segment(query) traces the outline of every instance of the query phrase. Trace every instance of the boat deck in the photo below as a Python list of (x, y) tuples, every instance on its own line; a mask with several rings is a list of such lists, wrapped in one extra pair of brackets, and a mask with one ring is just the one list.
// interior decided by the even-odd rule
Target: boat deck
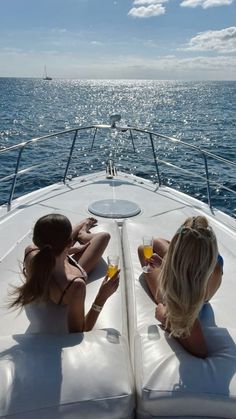
[[(16, 408), (25, 416), (13, 415), (14, 418), (39, 419), (42, 405), (45, 409), (45, 399), (35, 400), (31, 388), (35, 380), (33, 368), (28, 367), (28, 357), (22, 365), (21, 353), (26, 352), (35, 366), (34, 352), (38, 341), (26, 333), (29, 322), (23, 310), (19, 316), (4, 308), (9, 290), (9, 284), (20, 284), (20, 262), (23, 258), (24, 248), (32, 241), (32, 229), (38, 217), (53, 212), (65, 214), (73, 224), (91, 215), (88, 209), (91, 203), (103, 200), (130, 201), (140, 207), (140, 213), (130, 218), (114, 217), (108, 211), (105, 217), (98, 216), (98, 229), (107, 229), (111, 235), (110, 249), (119, 253), (121, 261), (121, 280), (119, 289), (106, 303), (92, 332), (85, 333), (81, 343), (70, 347), (71, 336), (60, 341), (64, 353), (68, 352), (68, 357), (61, 357), (54, 369), (55, 375), (60, 367), (69, 378), (58, 384), (58, 393), (55, 401), (48, 388), (48, 405), (60, 406), (61, 413), (50, 414), (46, 418), (84, 417), (77, 414), (87, 396), (87, 389), (91, 389), (91, 382), (86, 373), (86, 360), (93, 364), (104, 362), (104, 368), (100, 372), (100, 382), (94, 375), (91, 393), (83, 414), (93, 411), (88, 417), (116, 419), (121, 411), (121, 395), (126, 394), (122, 419), (133, 419), (133, 376), (136, 381), (136, 419), (144, 419), (165, 417), (169, 419), (176, 417), (189, 417), (234, 418), (236, 394), (236, 355), (235, 298), (236, 220), (219, 211), (212, 213), (207, 205), (182, 193), (167, 187), (159, 187), (151, 182), (134, 176), (120, 173), (114, 179), (107, 179), (103, 171), (95, 174), (76, 178), (65, 184), (56, 184), (32, 193), (13, 201), (11, 211), (7, 212), (6, 207), (1, 207), (0, 220), (0, 338), (2, 349), (7, 355), (7, 362), (3, 366), (3, 374), (10, 374), (10, 368), (17, 367), (15, 383), (16, 393), (10, 381), (5, 394), (12, 393), (11, 402), (6, 407), (4, 395), (2, 412), (13, 414)], [(164, 331), (158, 328), (154, 317), (155, 305), (142, 285), (141, 270), (137, 255), (137, 247), (145, 233), (170, 239), (183, 221), (192, 215), (206, 215), (216, 234), (220, 251), (225, 261), (222, 285), (210, 303), (202, 313), (204, 326), (211, 354), (206, 360), (194, 358), (181, 347), (176, 340), (166, 337)], [(104, 262), (96, 278), (87, 284), (86, 312), (91, 305), (107, 268)], [(43, 363), (48, 359), (48, 344), (53, 358), (55, 341), (49, 337), (44, 337), (39, 341), (42, 346), (36, 354)], [(17, 380), (26, 370), (25, 378), (32, 406), (32, 415), (25, 413), (26, 393), (17, 387)], [(101, 396), (112, 404), (108, 411), (100, 404)], [(72, 416), (63, 415), (62, 410), (70, 406), (74, 408)], [(74, 367), (83, 372), (85, 379), (73, 375)], [(43, 379), (37, 382), (38, 395), (44, 387)], [(95, 345), (97, 358), (93, 356), (91, 345)], [(129, 356), (132, 362), (133, 373), (129, 370)], [(117, 332), (110, 338), (108, 330)], [(114, 378), (118, 371), (120, 375), (117, 382)], [(81, 359), (77, 357), (75, 350), (79, 352)], [(128, 335), (131, 342), (127, 346)], [(103, 380), (104, 370), (107, 375)], [(86, 389), (82, 394), (80, 388)], [(110, 361), (109, 369), (105, 368)]]
[[(215, 216), (213, 216), (208, 206), (195, 199), (175, 190), (165, 187), (158, 188), (158, 186), (147, 180), (143, 180), (138, 177), (124, 174), (119, 174), (115, 179), (106, 179), (104, 172), (100, 172), (95, 175), (90, 175), (76, 178), (66, 184), (61, 183), (44, 188), (27, 195), (21, 197), (13, 201), (12, 209), (8, 214), (5, 206), (2, 206), (0, 210), (0, 260), (20, 242), (28, 235), (30, 236), (35, 221), (42, 215), (52, 212), (63, 213), (74, 223), (82, 219), (91, 215), (88, 209), (91, 203), (102, 200), (127, 200), (137, 204), (140, 208), (142, 212), (131, 218), (141, 220), (151, 219), (157, 224), (159, 215), (168, 214), (172, 215), (167, 217), (176, 228), (185, 218), (195, 212), (203, 213), (216, 223), (219, 222), (224, 226), (229, 228), (236, 232), (236, 221), (230, 217), (219, 211), (215, 211)], [(166, 235), (170, 235), (172, 231), (168, 222), (166, 226)], [(99, 219), (116, 218), (108, 214), (108, 217), (96, 217)], [(122, 222), (122, 217), (117, 221)], [(154, 231), (154, 235), (159, 233)]]

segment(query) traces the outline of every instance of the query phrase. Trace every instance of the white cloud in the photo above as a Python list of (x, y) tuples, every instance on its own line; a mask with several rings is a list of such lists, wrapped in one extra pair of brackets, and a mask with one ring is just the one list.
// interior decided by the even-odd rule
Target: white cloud
[(146, 18), (154, 16), (158, 16), (164, 14), (165, 14), (165, 7), (163, 7), (163, 5), (159, 3), (155, 4), (151, 4), (148, 6), (134, 7), (129, 11), (128, 15), (141, 18)]
[[(154, 16), (164, 15), (167, 9), (163, 5), (171, 0), (133, 0), (133, 6), (130, 10), (128, 14), (132, 16), (142, 18), (146, 18)], [(212, 7), (221, 6), (227, 6), (232, 4), (234, 0), (183, 0), (180, 4), (180, 6), (193, 8), (197, 7), (201, 7), (205, 9)]]
[(185, 50), (198, 51), (217, 51), (221, 53), (229, 53), (236, 52), (236, 27), (230, 27), (217, 31), (210, 31), (202, 32), (198, 34), (190, 40)]
[(204, 9), (211, 8), (209, 7), (224, 6), (230, 5), (232, 4), (234, 0), (184, 0), (179, 4), (183, 7), (189, 7), (194, 8), (199, 6), (203, 8)]

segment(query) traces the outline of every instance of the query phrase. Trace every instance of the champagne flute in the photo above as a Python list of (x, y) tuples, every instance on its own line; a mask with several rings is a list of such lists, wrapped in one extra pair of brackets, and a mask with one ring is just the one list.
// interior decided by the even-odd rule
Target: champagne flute
[(114, 276), (118, 269), (119, 261), (119, 256), (115, 255), (109, 255), (107, 258), (108, 262), (108, 265), (107, 274), (110, 279)]
[[(153, 254), (153, 237), (145, 236), (143, 238), (143, 250), (145, 259), (147, 260), (151, 258)], [(150, 272), (150, 266), (148, 262), (147, 265), (143, 266), (142, 268), (143, 272), (147, 273)]]

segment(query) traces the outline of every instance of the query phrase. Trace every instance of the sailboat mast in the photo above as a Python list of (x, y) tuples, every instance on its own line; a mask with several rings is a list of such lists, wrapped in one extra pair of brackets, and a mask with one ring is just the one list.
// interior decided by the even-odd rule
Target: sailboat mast
[(45, 66), (44, 64), (44, 75), (43, 79), (46, 80), (52, 80), (52, 77), (49, 77), (47, 74), (46, 64)]

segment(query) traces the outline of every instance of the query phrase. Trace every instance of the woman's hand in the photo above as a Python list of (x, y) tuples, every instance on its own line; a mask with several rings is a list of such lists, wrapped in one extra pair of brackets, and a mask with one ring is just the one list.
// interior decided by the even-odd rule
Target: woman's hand
[(165, 319), (166, 307), (161, 303), (159, 303), (156, 308), (155, 311), (155, 318), (159, 321), (160, 321), (163, 326), (165, 326)]
[(148, 262), (149, 264), (153, 269), (160, 268), (160, 267), (162, 263), (162, 258), (157, 254), (155, 252), (149, 260), (148, 258)]
[(101, 306), (103, 306), (106, 301), (117, 289), (119, 285), (119, 276), (120, 270), (118, 270), (111, 279), (110, 277), (109, 279), (108, 275), (106, 275), (100, 287), (98, 294), (96, 298), (95, 303)]
[(90, 245), (90, 242), (85, 243), (87, 244), (76, 246), (72, 246), (74, 247), (69, 248), (68, 253), (69, 255), (73, 255), (72, 254), (81, 256), (89, 245)]
[(90, 229), (96, 225), (97, 225), (97, 219), (96, 219), (93, 217), (88, 217), (80, 222), (80, 223), (74, 226), (73, 225), (72, 238), (72, 245), (74, 246), (75, 244), (78, 240), (78, 236), (82, 231), (87, 232), (89, 232)]

